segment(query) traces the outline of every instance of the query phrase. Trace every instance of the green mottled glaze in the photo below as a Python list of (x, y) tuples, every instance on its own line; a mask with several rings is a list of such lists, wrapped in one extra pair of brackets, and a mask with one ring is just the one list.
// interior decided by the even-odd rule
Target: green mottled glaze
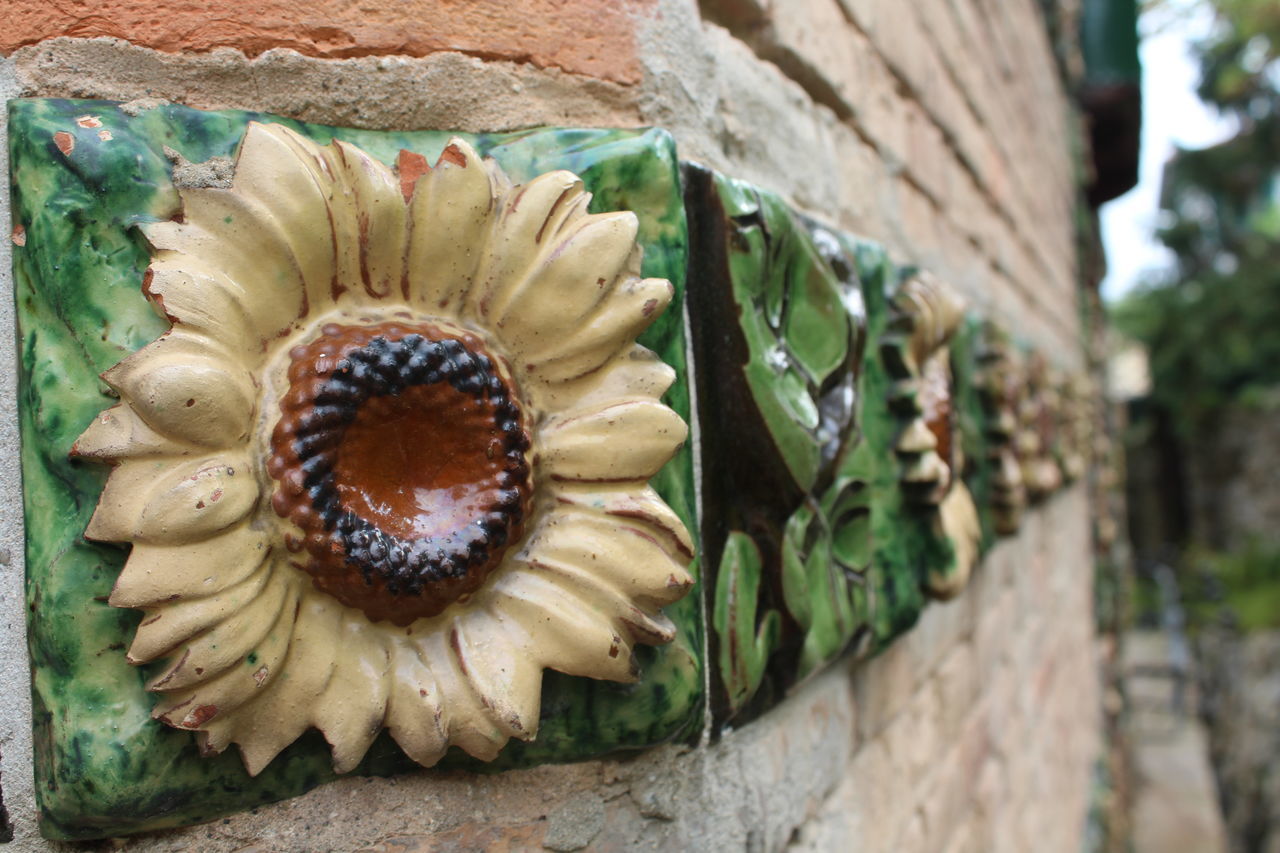
[(979, 316), (971, 315), (965, 319), (951, 342), (951, 364), (955, 383), (953, 399), (965, 462), (964, 478), (977, 508), (982, 531), (982, 551), (986, 551), (993, 545), (997, 537), (991, 504), (992, 484), (994, 471), (991, 460), (992, 447), (988, 430), (988, 422), (991, 416), (983, 399), (980, 383), (981, 364), (979, 358), (986, 324)]
[(760, 615), (763, 566), (759, 548), (751, 537), (739, 531), (732, 531), (727, 536), (717, 571), (712, 621), (719, 643), (715, 661), (731, 708), (741, 708), (754, 696), (764, 678), (768, 659), (778, 646), (782, 618), (777, 610), (769, 609)]
[(690, 315), (703, 441), (703, 538), (706, 564), (715, 568), (711, 642), (713, 708), (717, 722), (741, 723), (776, 703), (798, 682), (834, 658), (867, 630), (874, 596), (866, 581), (872, 554), (870, 506), (873, 446), (862, 440), (857, 414), (865, 333), (861, 288), (851, 258), (836, 237), (798, 217), (775, 195), (695, 166), (686, 166), (686, 195), (691, 231)]
[[(113, 402), (97, 375), (166, 329), (139, 290), (148, 255), (135, 225), (170, 218), (179, 210), (166, 145), (194, 163), (234, 153), (249, 121), (280, 122), (320, 143), (340, 138), (391, 164), (402, 147), (434, 159), (450, 134), (442, 132), (387, 133), (325, 127), (239, 111), (205, 112), (168, 105), (129, 115), (108, 101), (21, 100), (9, 102), (14, 224), (24, 229), (27, 241), (13, 250), (21, 352), (20, 399), (36, 752), (36, 781), (45, 835), (67, 839), (95, 838), (190, 823), (292, 796), (333, 778), (327, 746), (315, 732), (295, 743), (256, 778), (248, 778), (234, 752), (207, 759), (197, 754), (193, 736), (150, 720), (152, 697), (142, 689), (149, 673), (126, 663), (123, 650), (141, 614), (104, 603), (127, 552), (118, 547), (88, 543), (81, 536), (107, 475), (103, 466), (70, 462), (70, 445), (95, 415)], [(576, 171), (595, 194), (592, 210), (631, 209), (639, 215), (644, 275), (671, 279), (678, 293), (674, 305), (640, 339), (676, 368), (680, 377), (666, 401), (687, 420), (691, 416), (681, 316), (688, 239), (674, 145), (663, 131), (535, 130), (501, 135), (462, 135), (481, 152), (495, 158), (516, 182), (556, 168)], [(667, 647), (641, 649), (643, 680), (631, 686), (546, 673), (539, 735), (533, 743), (511, 743), (490, 766), (451, 753), (447, 766), (489, 769), (571, 760), (698, 734), (703, 708), (702, 625), (696, 594), (666, 610), (679, 627), (678, 639)], [(695, 529), (691, 451), (685, 448), (653, 482), (691, 530)], [(384, 733), (356, 772), (369, 774), (397, 773), (414, 767)], [(75, 147), (65, 156), (53, 140), (56, 133), (70, 134)], [(101, 126), (79, 127), (77, 117), (95, 116)]]
[(900, 467), (893, 449), (901, 425), (890, 410), (891, 380), (881, 356), (880, 342), (890, 320), (890, 300), (908, 271), (894, 267), (882, 246), (838, 235), (853, 258), (862, 281), (868, 320), (868, 340), (861, 413), (864, 436), (871, 449), (871, 523), (874, 551), (868, 578), (875, 604), (872, 614), (873, 637), (877, 650), (914, 624), (925, 602), (922, 586), (937, 538), (929, 523), (906, 504), (900, 484)]

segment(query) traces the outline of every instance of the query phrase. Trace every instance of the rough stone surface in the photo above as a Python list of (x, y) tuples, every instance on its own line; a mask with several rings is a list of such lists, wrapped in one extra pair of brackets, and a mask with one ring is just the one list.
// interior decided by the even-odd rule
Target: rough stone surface
[(271, 0), (229, 6), (218, 0), (73, 0), (58, 4), (17, 0), (6, 7), (6, 26), (0, 34), (0, 55), (56, 36), (113, 37), (169, 53), (204, 52), (228, 47), (255, 56), (275, 48), (288, 48), (312, 57), (337, 58), (384, 55), (422, 56), (441, 51), (457, 51), (489, 59), (504, 59), (584, 74), (621, 83), (635, 83), (639, 78), (632, 17), (653, 4), (644, 0), (588, 0), (565, 4), (556, 0), (526, 0), (520, 3), (459, 3), (446, 0), (403, 0), (393, 3), (351, 3), (344, 0), (313, 0), (305, 4)]
[(105, 37), (89, 39), (56, 38), (13, 52), (20, 96), (99, 98), (124, 101), (159, 98), (207, 109), (257, 109), (315, 122), (381, 129), (448, 129), (466, 131), (498, 131), (538, 125), (634, 126), (640, 123), (623, 86), (607, 81), (505, 61), (486, 61), (454, 52), (437, 53), (423, 58), (396, 56), (325, 60), (308, 57), (288, 49), (272, 49), (252, 59), (229, 47), (194, 55), (173, 55)]
[[(18, 236), (10, 234), (9, 182), (5, 180), (0, 188), (0, 226), (7, 239), (0, 239), (0, 343), (0, 465), (0, 549), (6, 557), (0, 561), (0, 685), (5, 685), (0, 695), (0, 798), (12, 824), (15, 840), (31, 840), (34, 833), (34, 797), (32, 773), (32, 742), (29, 668), (25, 633), (24, 554), (17, 412), (17, 373), (11, 273), (11, 241)], [(0, 59), (0, 102), (19, 94), (12, 61)], [(0, 174), (8, 175), (8, 147), (5, 114), (0, 111)]]

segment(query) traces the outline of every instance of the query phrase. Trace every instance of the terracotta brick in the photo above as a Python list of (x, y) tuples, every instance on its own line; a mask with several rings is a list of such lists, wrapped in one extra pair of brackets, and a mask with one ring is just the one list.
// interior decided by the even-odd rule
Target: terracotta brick
[(0, 31), (0, 54), (58, 36), (111, 36), (170, 53), (204, 52), (228, 46), (253, 56), (274, 48), (289, 48), (310, 56), (338, 58), (378, 55), (422, 56), (439, 51), (458, 51), (489, 59), (507, 59), (628, 84), (640, 82), (642, 72), (635, 41), (636, 17), (653, 7), (653, 0), (583, 0), (569, 4), (554, 0), (530, 0), (520, 3), (457, 3), (446, 0), (409, 0), (397, 3), (352, 4), (343, 0), (317, 0), (304, 4), (276, 0), (230, 5), (214, 0), (71, 0), (61, 3), (15, 0), (6, 7), (5, 26)]

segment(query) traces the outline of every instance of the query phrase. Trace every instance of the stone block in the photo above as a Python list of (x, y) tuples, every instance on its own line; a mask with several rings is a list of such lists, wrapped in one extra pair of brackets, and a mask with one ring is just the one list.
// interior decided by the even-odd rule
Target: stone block
[(963, 643), (952, 648), (938, 669), (933, 679), (938, 695), (939, 725), (943, 742), (952, 742), (957, 738), (974, 715), (979, 688), (973, 644)]
[(858, 665), (853, 672), (852, 681), (856, 705), (859, 709), (858, 728), (860, 739), (866, 742), (875, 739), (906, 705), (917, 687), (917, 671), (906, 643), (895, 643), (875, 657)]
[(926, 853), (930, 849), (927, 845), (927, 835), (924, 815), (918, 810), (912, 815), (907, 823), (902, 829), (894, 845), (890, 848), (898, 853)]
[(945, 751), (946, 742), (941, 738), (938, 697), (931, 683), (926, 682), (915, 692), (907, 706), (881, 734), (887, 750), (893, 772), (902, 776), (913, 790), (929, 775), (934, 761)]
[(966, 821), (975, 808), (977, 790), (975, 784), (991, 751), (983, 723), (977, 714), (971, 714), (954, 736), (942, 740), (938, 754), (934, 758), (928, 776), (917, 789), (917, 801), (924, 818), (928, 850), (942, 850), (946, 842)]

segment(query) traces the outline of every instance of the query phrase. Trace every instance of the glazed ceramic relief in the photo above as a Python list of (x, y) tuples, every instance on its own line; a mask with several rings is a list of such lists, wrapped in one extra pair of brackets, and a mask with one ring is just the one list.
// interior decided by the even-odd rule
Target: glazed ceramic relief
[(924, 573), (928, 592), (940, 598), (950, 598), (962, 590), (978, 557), (982, 536), (976, 508), (962, 477), (964, 458), (954, 377), (951, 364), (950, 343), (963, 318), (964, 303), (953, 289), (927, 272), (908, 275), (891, 296), (889, 329), (881, 338), (881, 354), (892, 383), (889, 402), (901, 423), (892, 447), (902, 466), (901, 481), (907, 503), (926, 517), (937, 546), (929, 556)]
[(1088, 375), (1082, 372), (1065, 375), (1058, 384), (1058, 396), (1061, 406), (1061, 412), (1054, 451), (1065, 482), (1072, 483), (1083, 477), (1089, 466), (1090, 446), (1093, 434), (1095, 389)]
[(895, 265), (881, 246), (823, 226), (760, 188), (678, 160), (663, 131), (541, 130), (499, 135), (374, 132), (315, 126), (264, 115), (68, 101), (11, 102), (16, 292), (21, 335), (23, 460), (38, 787), (47, 835), (92, 839), (196, 821), (294, 795), (343, 773), (393, 773), (430, 766), (500, 769), (636, 749), (747, 723), (839, 656), (880, 650), (915, 622), (928, 598), (955, 595), (998, 536), (1016, 532), (1035, 465), (1052, 465), (1058, 482), (1035, 481), (1043, 496), (1080, 469), (1086, 390), (1023, 352), (930, 273)]
[(792, 685), (821, 666), (870, 629), (871, 459), (858, 416), (867, 329), (861, 286), (850, 258), (825, 256), (813, 231), (774, 195), (693, 165), (685, 172), (691, 227), (690, 314), (702, 436), (704, 565), (709, 569), (713, 709), (718, 719), (742, 721), (779, 700)]
[(968, 416), (963, 433), (967, 464), (967, 481), (976, 498), (986, 544), (996, 537), (1017, 534), (1028, 499), (1018, 447), (1020, 401), (1024, 392), (1019, 358), (1007, 332), (992, 321), (973, 317), (966, 322), (953, 349), (953, 365), (962, 388), (972, 402), (960, 410)]
[(1043, 499), (1059, 488), (1063, 482), (1063, 475), (1054, 451), (1058, 441), (1060, 409), (1060, 399), (1052, 369), (1043, 355), (1034, 350), (1024, 355), (1024, 379), (1018, 405), (1018, 430), (1015, 441), (1029, 500), (1035, 501)]
[(22, 422), (39, 781), (46, 834), (92, 838), (201, 819), (300, 792), (338, 772), (384, 772), (472, 757), (504, 766), (583, 757), (698, 734), (702, 704), (700, 605), (688, 594), (696, 576), (684, 345), (678, 309), (685, 265), (685, 231), (672, 143), (661, 132), (553, 131), (478, 137), (360, 132), (166, 106), (135, 113), (101, 102), (14, 101), (11, 114), (18, 300), (22, 339)]

